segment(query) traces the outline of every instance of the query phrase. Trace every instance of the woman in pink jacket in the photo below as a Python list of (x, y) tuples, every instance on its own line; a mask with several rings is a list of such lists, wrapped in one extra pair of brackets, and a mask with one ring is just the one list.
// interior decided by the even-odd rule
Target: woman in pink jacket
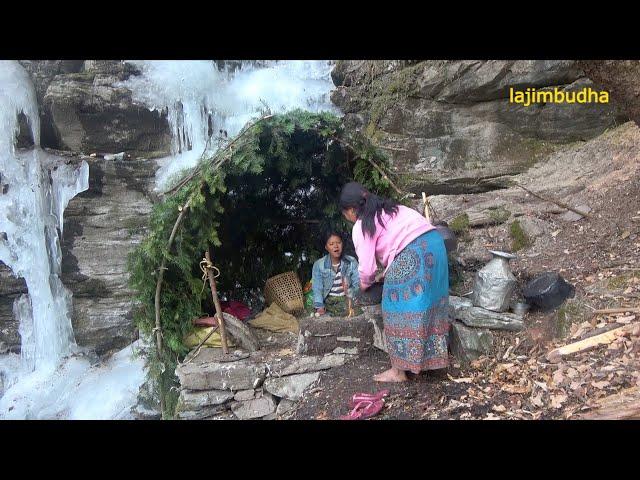
[(363, 186), (354, 181), (343, 186), (340, 198), (340, 205), (345, 218), (354, 223), (352, 237), (358, 258), (361, 289), (366, 291), (375, 281), (378, 261), (384, 269), (384, 281), (382, 307), (387, 350), (391, 360), (391, 368), (373, 377), (377, 382), (401, 382), (407, 380), (406, 371), (416, 374), (423, 370), (439, 369), (448, 367), (449, 304), (448, 300), (449, 284), (447, 255), (443, 239), (432, 224), (414, 210), (368, 192)]

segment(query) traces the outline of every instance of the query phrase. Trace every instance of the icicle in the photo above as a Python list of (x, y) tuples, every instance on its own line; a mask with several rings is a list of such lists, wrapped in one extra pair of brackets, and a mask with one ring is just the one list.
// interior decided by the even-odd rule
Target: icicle
[(228, 138), (235, 136), (247, 122), (259, 115), (266, 105), (274, 113), (281, 113), (297, 108), (313, 111), (337, 111), (330, 101), (329, 94), (333, 87), (330, 75), (332, 64), (328, 61), (291, 61), (243, 62), (239, 68), (231, 69), (225, 64), (220, 71), (214, 61), (132, 61), (142, 73), (116, 85), (132, 89), (134, 100), (154, 109), (168, 109), (168, 120), (172, 134), (172, 156), (158, 161), (161, 166), (157, 173), (157, 190), (163, 190), (177, 173), (184, 169), (194, 166), (204, 153), (212, 153), (222, 142), (210, 141), (209, 135), (218, 136), (219, 131), (226, 132)]
[[(39, 148), (40, 128), (35, 90), (27, 73), (17, 61), (1, 61), (0, 66), (0, 169), (3, 173), (3, 183), (8, 185), (8, 191), (0, 196), (0, 231), (5, 232), (0, 242), (0, 260), (9, 266), (14, 274), (24, 278), (28, 289), (28, 298), (20, 297), (14, 306), (17, 318), (26, 323), (20, 325), (24, 365), (28, 370), (51, 367), (75, 345), (70, 317), (70, 294), (60, 282), (61, 264), (60, 235), (63, 228), (63, 212), (70, 199), (88, 187), (88, 165), (84, 162), (79, 169), (64, 164), (51, 171), (53, 166), (61, 163), (61, 159), (50, 156)], [(34, 142), (34, 149), (29, 151), (16, 151), (15, 138), (19, 129), (18, 116), (21, 112), (26, 116)]]

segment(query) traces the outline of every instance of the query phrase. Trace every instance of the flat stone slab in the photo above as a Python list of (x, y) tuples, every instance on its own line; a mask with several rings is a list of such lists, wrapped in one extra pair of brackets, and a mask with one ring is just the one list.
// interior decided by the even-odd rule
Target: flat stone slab
[(266, 376), (266, 365), (261, 362), (256, 363), (251, 359), (244, 359), (232, 362), (199, 361), (197, 357), (192, 363), (182, 364), (175, 370), (182, 387), (189, 390), (225, 390), (238, 391), (258, 388), (263, 382)]
[(524, 327), (522, 317), (511, 313), (502, 313), (490, 311), (480, 307), (475, 307), (470, 299), (454, 296), (450, 296), (450, 314), (453, 319), (460, 320), (466, 325), (471, 327), (480, 328), (499, 329), (513, 331), (521, 331)]
[(314, 372), (275, 378), (273, 377), (268, 378), (264, 384), (264, 388), (269, 392), (276, 396), (290, 400), (298, 400), (302, 398), (304, 392), (307, 388), (318, 380), (319, 376), (319, 372)]
[(290, 412), (296, 408), (297, 404), (297, 402), (289, 400), (285, 398), (283, 398), (279, 403), (277, 408), (276, 411), (276, 415), (280, 416)]
[(319, 371), (343, 365), (346, 359), (345, 355), (338, 355), (331, 354), (327, 355), (321, 355), (294, 357), (284, 359), (276, 363), (270, 364), (270, 376), (275, 377), (306, 373)]
[(229, 407), (229, 404), (218, 405), (205, 407), (195, 410), (176, 411), (176, 418), (183, 420), (197, 420), (206, 419), (222, 413), (228, 411)]
[(493, 345), (493, 336), (488, 329), (479, 329), (467, 327), (461, 322), (454, 321), (451, 325), (451, 334), (450, 345), (452, 354), (462, 363), (467, 364), (484, 354), (488, 354), (492, 351)]
[(181, 390), (176, 409), (185, 411), (198, 409), (206, 407), (220, 405), (234, 398), (234, 394), (232, 392), (221, 390), (193, 391), (186, 390)]
[(225, 363), (238, 361), (250, 357), (251, 354), (242, 350), (235, 350), (231, 351), (226, 356), (223, 352), (221, 348), (215, 348), (203, 347), (194, 358), (195, 349), (190, 352), (185, 358), (185, 362), (189, 361), (189, 364), (203, 364), (213, 362)]
[[(567, 211), (558, 217), (565, 222), (575, 222), (583, 218), (583, 216), (573, 211)], [(590, 213), (592, 209), (588, 205), (584, 205), (575, 206), (576, 210), (586, 213)]]
[(332, 353), (337, 348), (346, 348), (351, 349), (356, 348), (359, 353), (371, 347), (374, 343), (375, 331), (372, 321), (377, 321), (382, 324), (381, 312), (379, 306), (373, 306), (369, 308), (363, 308), (364, 314), (349, 318), (324, 316), (317, 318), (313, 317), (305, 318), (299, 320), (300, 329), (298, 339), (297, 354), (314, 355)]
[(237, 418), (242, 420), (249, 419), (261, 418), (276, 412), (276, 402), (273, 396), (269, 394), (265, 394), (259, 398), (238, 402), (234, 402), (231, 406), (231, 410)]
[(359, 354), (360, 353), (358, 349), (355, 347), (349, 348), (339, 347), (338, 347), (333, 350), (334, 354), (355, 355)]
[(256, 396), (256, 391), (252, 389), (248, 389), (250, 390), (243, 390), (238, 392), (233, 396), (234, 400), (239, 401), (244, 401), (254, 399)]

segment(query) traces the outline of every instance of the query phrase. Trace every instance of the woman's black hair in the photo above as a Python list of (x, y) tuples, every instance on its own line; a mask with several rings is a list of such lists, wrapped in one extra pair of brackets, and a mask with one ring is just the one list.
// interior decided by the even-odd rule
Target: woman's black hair
[(363, 234), (373, 236), (376, 231), (375, 218), (377, 217), (381, 227), (385, 226), (382, 220), (382, 213), (384, 212), (389, 215), (395, 215), (398, 211), (398, 203), (390, 199), (378, 196), (369, 192), (360, 184), (356, 182), (350, 182), (343, 186), (340, 198), (340, 207), (342, 211), (351, 208), (355, 209), (357, 218), (362, 221), (362, 228)]
[(326, 245), (326, 244), (331, 237), (334, 236), (338, 237), (344, 244), (344, 238), (342, 234), (336, 230), (334, 229), (330, 229), (326, 231), (325, 231), (322, 238), (323, 240), (323, 246)]

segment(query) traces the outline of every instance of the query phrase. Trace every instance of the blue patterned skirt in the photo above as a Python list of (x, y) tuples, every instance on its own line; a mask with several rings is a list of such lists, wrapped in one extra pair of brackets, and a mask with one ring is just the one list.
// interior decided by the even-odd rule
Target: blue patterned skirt
[(448, 367), (449, 303), (449, 283), (447, 254), (442, 236), (434, 229), (415, 239), (396, 256), (385, 276), (383, 291), (382, 308), (387, 349), (392, 367), (417, 373), (423, 370), (439, 369)]

